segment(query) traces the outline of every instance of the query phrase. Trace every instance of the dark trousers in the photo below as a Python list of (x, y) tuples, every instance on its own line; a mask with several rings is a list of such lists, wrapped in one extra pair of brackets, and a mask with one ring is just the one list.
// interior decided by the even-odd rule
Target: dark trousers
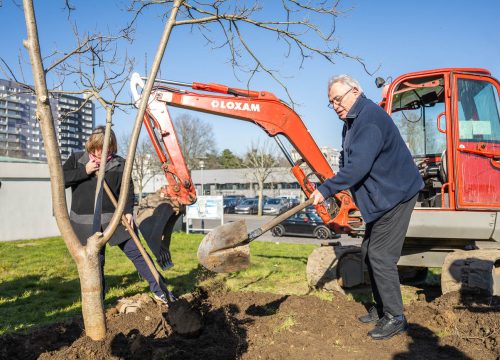
[[(159, 296), (163, 294), (163, 291), (156, 281), (152, 273), (147, 265), (145, 260), (134, 241), (131, 238), (117, 245), (132, 262), (141, 276), (149, 283), (150, 290), (155, 294)], [(105, 288), (104, 273), (105, 255), (105, 251), (106, 245), (101, 250), (99, 255), (101, 266), (101, 270), (103, 290)]]
[(397, 264), (401, 255), (403, 245), (412, 212), (416, 202), (417, 194), (412, 199), (399, 204), (385, 214), (380, 218), (366, 225), (366, 230), (361, 250), (363, 260), (367, 266), (370, 278), (372, 290), (377, 309), (381, 312), (388, 313), (394, 316), (403, 315), (403, 306)]

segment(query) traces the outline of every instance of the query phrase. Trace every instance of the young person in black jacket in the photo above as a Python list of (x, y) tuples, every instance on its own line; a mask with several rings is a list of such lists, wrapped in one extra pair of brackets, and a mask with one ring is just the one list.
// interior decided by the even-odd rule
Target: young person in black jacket
[(386, 339), (407, 330), (408, 325), (403, 313), (403, 307), (397, 266), (412, 212), (416, 202), (418, 192), (423, 188), (423, 182), (409, 150), (391, 118), (381, 107), (365, 97), (359, 83), (350, 76), (342, 75), (331, 79), (328, 86), (329, 107), (333, 109), (344, 123), (342, 138), (342, 148), (338, 173), (326, 181), (312, 193), (316, 204), (340, 191), (349, 189), (366, 223), (365, 236), (362, 245), (362, 257), (368, 268), (375, 304), (366, 315), (359, 317), (360, 321), (366, 323), (376, 323), (376, 327), (367, 334), (375, 339)]
[[(99, 168), (104, 140), (105, 126), (100, 126), (94, 129), (85, 146), (86, 151), (73, 153), (63, 165), (64, 177), (66, 188), (71, 187), (72, 195), (70, 218), (71, 223), (81, 243), (86, 244), (87, 238), (93, 234), (94, 204), (97, 181), (97, 172)], [(120, 224), (109, 241), (109, 245), (117, 245), (133, 263), (141, 276), (148, 281), (150, 289), (154, 293), (154, 298), (166, 304), (167, 300), (167, 295), (155, 280), (142, 255), (124, 226)], [(106, 166), (105, 180), (116, 197), (119, 196), (125, 163), (125, 159), (117, 155), (117, 143), (115, 135), (112, 130)], [(103, 231), (109, 223), (115, 210), (114, 205), (104, 191), (102, 201), (101, 228), (97, 231)], [(125, 216), (133, 227), (133, 184), (131, 180), (124, 212)], [(105, 245), (99, 254), (100, 258), (103, 283), (104, 290), (104, 279)]]

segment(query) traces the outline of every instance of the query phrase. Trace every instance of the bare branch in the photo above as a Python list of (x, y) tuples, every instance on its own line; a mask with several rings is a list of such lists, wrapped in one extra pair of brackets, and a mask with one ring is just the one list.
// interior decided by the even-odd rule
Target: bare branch
[[(3, 66), (0, 65), (0, 70), (1, 68), (2, 72), (6, 78), (7, 79), (12, 79), (17, 82), (19, 82), (18, 81), (15, 75), (10, 67), (2, 57), (0, 57), (0, 60), (3, 64)], [(4, 67), (5, 67), (10, 74), (10, 78), (9, 76), (5, 70)]]
[(76, 109), (67, 111), (63, 113), (60, 117), (60, 119), (64, 119), (68, 117), (70, 114), (77, 113), (82, 109), (83, 109), (86, 104), (91, 100), (92, 96), (89, 96), (84, 99), (84, 100)]
[(76, 6), (75, 8), (70, 2), (70, 0), (65, 0), (65, 8), (67, 9), (68, 13), (68, 19), (70, 18), (71, 14), (72, 11), (76, 10)]
[[(183, 15), (176, 21), (175, 26), (187, 25), (197, 29), (213, 49), (227, 48), (229, 52), (229, 61), (232, 65), (234, 74), (238, 78), (237, 70), (248, 73), (247, 86), (260, 70), (272, 77), (285, 91), (292, 104), (295, 104), (283, 81), (283, 77), (278, 70), (272, 70), (263, 56), (259, 55), (255, 46), (251, 46), (245, 39), (249, 27), (276, 35), (278, 41), (286, 46), (285, 58), (292, 56), (295, 50), (298, 54), (298, 64), (300, 69), (303, 65), (305, 60), (318, 55), (330, 63), (335, 64), (337, 58), (351, 59), (359, 63), (368, 74), (373, 75), (361, 57), (348, 53), (340, 47), (335, 36), (337, 18), (351, 9), (341, 10), (339, 6), (340, 1), (313, 0), (281, 0), (282, 13), (273, 12), (265, 15), (268, 19), (263, 17), (263, 4), (268, 4), (259, 1), (237, 2), (225, 0), (193, 0), (182, 2), (179, 12)], [(159, 4), (163, 7), (172, 1), (165, 0), (134, 1), (128, 10), (134, 13), (130, 26), (134, 24), (146, 8)], [(217, 24), (222, 33), (222, 37), (215, 34), (211, 37), (209, 23)], [(252, 64), (248, 66), (241, 61), (245, 59), (250, 59)], [(256, 36), (254, 31), (251, 36)]]

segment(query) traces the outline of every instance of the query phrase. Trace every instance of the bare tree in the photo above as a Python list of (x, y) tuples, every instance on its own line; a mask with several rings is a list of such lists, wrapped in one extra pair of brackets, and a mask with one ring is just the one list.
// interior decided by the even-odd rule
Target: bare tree
[[(142, 199), (144, 187), (157, 175), (162, 174), (161, 165), (153, 146), (149, 138), (141, 138), (137, 147), (133, 163), (132, 176), (133, 181), (138, 194), (138, 202), (140, 203)], [(120, 140), (120, 146), (121, 150), (125, 155), (128, 151), (130, 134), (124, 134)]]
[[(103, 58), (110, 50), (106, 47), (110, 43), (101, 36), (91, 37), (91, 41), (78, 42), (77, 48), (62, 55), (58, 60), (52, 61), (52, 55), (49, 57), (52, 65), (44, 66), (38, 37), (38, 32), (33, 4), (31, 0), (24, 0), (23, 4), (28, 37), (24, 44), (28, 51), (31, 62), (37, 105), (37, 118), (40, 123), (51, 178), (52, 198), (55, 218), (67, 247), (76, 264), (79, 274), (82, 297), (82, 311), (87, 335), (96, 341), (105, 338), (106, 328), (102, 291), (101, 272), (98, 255), (101, 249), (111, 237), (119, 223), (124, 208), (130, 180), (130, 173), (126, 163), (120, 196), (116, 211), (109, 225), (103, 233), (97, 232), (88, 239), (85, 246), (81, 244), (70, 223), (65, 199), (64, 180), (51, 107), (45, 73), (58, 67), (64, 76), (77, 74), (85, 89), (73, 93), (86, 94), (87, 101), (93, 97), (106, 109), (106, 129), (100, 169), (98, 173), (98, 187), (96, 191), (96, 199), (101, 190), (111, 130), (112, 115), (119, 103), (118, 98), (125, 84), (124, 80), (127, 76), (127, 67), (124, 63), (123, 69), (110, 74), (103, 70), (103, 76), (99, 79), (95, 76), (97, 68), (103, 64)], [(111, 94), (110, 99), (106, 99), (102, 93), (106, 88)], [(72, 66), (67, 65), (69, 60), (76, 58), (76, 65)], [(92, 67), (89, 73), (84, 66)], [(51, 93), (63, 92), (55, 90)], [(110, 63), (114, 63), (113, 56)], [(89, 58), (91, 63), (86, 62)]]
[(265, 141), (252, 143), (250, 148), (244, 157), (244, 161), (243, 162), (246, 167), (252, 170), (252, 177), (256, 182), (258, 186), (258, 215), (262, 216), (263, 200), (263, 195), (264, 183), (269, 176), (279, 164), (278, 159), (273, 155), (276, 153), (276, 149), (271, 143), (270, 139), (266, 139)]
[[(300, 67), (304, 60), (314, 55), (320, 56), (332, 63), (338, 57), (350, 58), (364, 65), (362, 60), (343, 51), (339, 46), (335, 37), (335, 18), (341, 14), (336, 1), (332, 4), (324, 0), (281, 0), (277, 12), (275, 2), (215, 0), (204, 2), (192, 0), (159, 0), (133, 1), (130, 9), (133, 13), (133, 18), (121, 35), (128, 38), (133, 34), (133, 25), (146, 7), (159, 4), (166, 20), (153, 63), (140, 100), (131, 135), (117, 207), (109, 225), (103, 233), (97, 233), (89, 238), (85, 247), (80, 244), (69, 221), (64, 192), (64, 184), (61, 163), (50, 105), (46, 77), (47, 70), (64, 63), (82, 50), (67, 53), (50, 65), (44, 66), (41, 53), (35, 14), (32, 0), (23, 0), (28, 39), (23, 43), (28, 50), (31, 64), (37, 101), (37, 116), (40, 122), (51, 178), (53, 206), (57, 223), (66, 244), (78, 268), (82, 291), (82, 309), (87, 336), (97, 340), (103, 340), (106, 331), (98, 259), (99, 250), (109, 239), (120, 222), (124, 208), (133, 166), (133, 161), (148, 100), (173, 28), (177, 26), (188, 25), (200, 31), (214, 48), (227, 48), (234, 69), (248, 74), (248, 86), (256, 73), (262, 72), (270, 76), (289, 92), (278, 71), (264, 63), (257, 50), (252, 48), (248, 40), (268, 34), (273, 35), (288, 48), (283, 55), (287, 57), (298, 55)], [(94, 95), (106, 109), (107, 124), (105, 151), (109, 138), (112, 114), (118, 101), (109, 103), (102, 96)], [(273, 10), (263, 13), (264, 4), (273, 4)], [(249, 157), (259, 159), (258, 150)], [(100, 62), (99, 56), (95, 56), (92, 61)], [(91, 51), (99, 51), (98, 47), (90, 47)], [(323, 30), (319, 24), (328, 24)], [(95, 73), (87, 74), (91, 80)], [(113, 78), (113, 74), (108, 74), (108, 80)]]
[(189, 169), (194, 169), (198, 168), (198, 161), (210, 154), (215, 152), (215, 143), (213, 131), (211, 125), (199, 119), (188, 114), (182, 114), (174, 120), (174, 125), (185, 162)]

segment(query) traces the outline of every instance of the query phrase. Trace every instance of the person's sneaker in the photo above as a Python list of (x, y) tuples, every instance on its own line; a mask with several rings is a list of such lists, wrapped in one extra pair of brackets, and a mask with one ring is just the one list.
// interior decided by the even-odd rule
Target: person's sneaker
[(364, 315), (358, 317), (358, 320), (363, 323), (374, 323), (378, 321), (382, 318), (381, 317), (376, 307), (374, 306), (372, 306), (368, 311), (368, 313)]
[(166, 294), (156, 295), (158, 294), (153, 294), (153, 298), (157, 301), (168, 306), (169, 302), (169, 301)]
[(166, 295), (167, 299), (171, 302), (174, 302), (178, 300), (176, 296), (170, 291), (167, 291)]
[(376, 340), (388, 339), (394, 336), (407, 331), (409, 326), (406, 319), (403, 315), (401, 320), (395, 317), (388, 313), (386, 313), (383, 318), (378, 321), (374, 329), (368, 332), (369, 336)]

